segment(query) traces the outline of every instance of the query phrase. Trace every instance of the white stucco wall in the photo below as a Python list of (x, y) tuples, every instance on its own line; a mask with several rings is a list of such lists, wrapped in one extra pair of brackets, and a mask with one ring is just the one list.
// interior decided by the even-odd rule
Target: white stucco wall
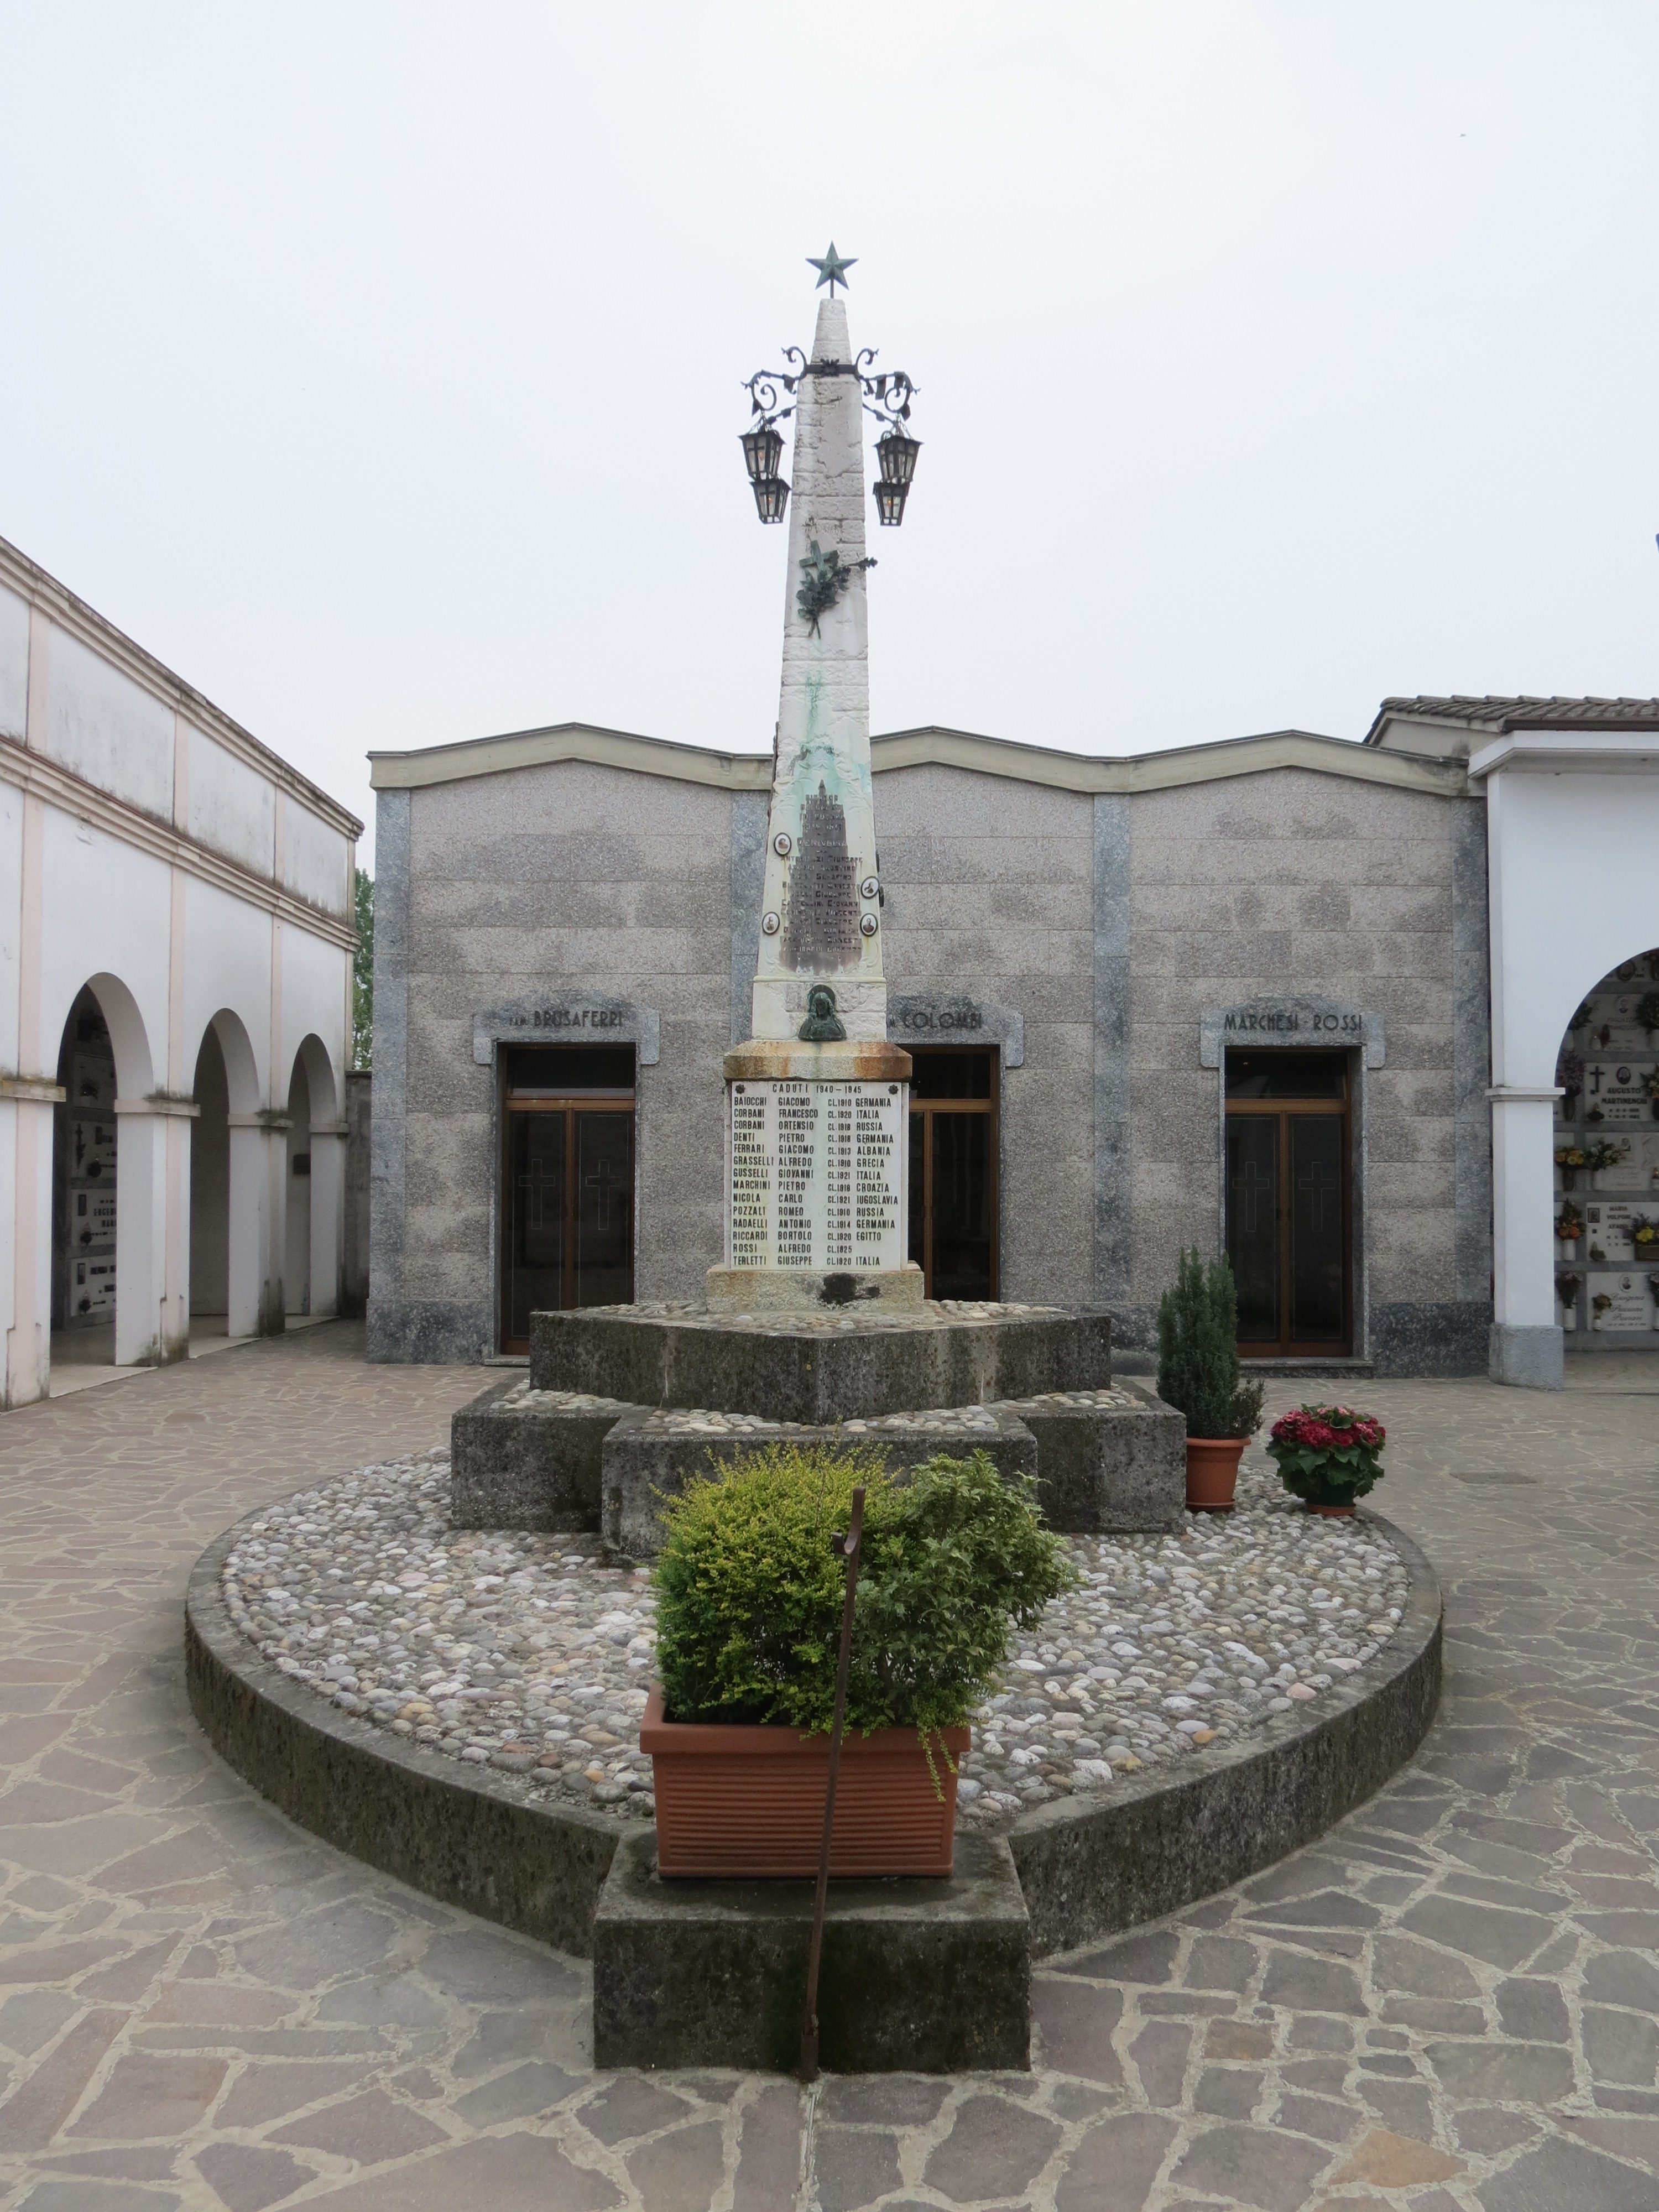
[[(65, 1023), (81, 990), (90, 986), (109, 1026), (117, 1066), (116, 1360), (175, 1358), (188, 1345), (192, 1251), (207, 1267), (211, 1305), (236, 1333), (282, 1327), (287, 1148), (280, 1122), (302, 1040), (318, 1084), (337, 1099), (345, 1061), (350, 957), (349, 856), (360, 824), (0, 539), (0, 1340), (4, 1346), (3, 1403), (13, 1406), (44, 1394), (49, 1376), (53, 1146), (68, 1139), (56, 1079)], [(301, 1243), (330, 1261), (340, 1242), (342, 1182), (331, 1160), (313, 1187)], [(210, 1024), (221, 1035), (228, 1079), (203, 1102), (190, 1094)], [(312, 1311), (331, 1310), (338, 1270), (325, 1263), (313, 1285)], [(192, 1176), (192, 1141), (204, 1109), (214, 1118), (202, 1139), (211, 1176)], [(191, 1187), (210, 1182), (213, 1218), (192, 1217)]]
[[(1602, 975), (1659, 942), (1659, 881), (1651, 863), (1659, 844), (1659, 750), (1650, 737), (1589, 732), (1516, 733), (1472, 755), (1470, 774), (1486, 788), (1492, 957), (1494, 1300), (1492, 1371), (1498, 1380), (1559, 1388), (1562, 1372), (1561, 1333), (1555, 1322), (1554, 1272), (1553, 1098), (1558, 1054), (1573, 1011)], [(1592, 871), (1595, 890), (1565, 909), (1556, 892), (1564, 852)]]
[[(23, 802), (21, 792), (0, 783), (0, 917), (13, 917), (20, 915), (21, 895), (21, 839)], [(18, 932), (15, 923), (8, 927), (0, 922), (0, 1071), (16, 1070), (19, 1065)], [(0, 1144), (0, 1161), (4, 1159), (3, 1146)]]
[(273, 870), (276, 793), (271, 783), (196, 728), (187, 726), (185, 823), (190, 836), (262, 875), (270, 876)]
[(29, 617), (27, 602), (16, 594), (0, 586), (0, 736), (21, 739), (26, 727)]
[(286, 799), (283, 837), (282, 884), (296, 896), (331, 914), (345, 915), (350, 906), (346, 841), (334, 830), (290, 798)]
[(53, 625), (46, 646), (46, 705), (44, 746), (48, 756), (82, 779), (164, 821), (172, 815), (174, 712), (72, 635)]

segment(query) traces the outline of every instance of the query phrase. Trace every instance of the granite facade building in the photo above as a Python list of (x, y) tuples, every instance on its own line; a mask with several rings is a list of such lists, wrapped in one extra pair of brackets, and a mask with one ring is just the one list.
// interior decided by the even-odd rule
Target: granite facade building
[[(1554, 1066), (1573, 1006), (1609, 970), (1659, 945), (1659, 908), (1644, 866), (1575, 941), (1529, 939), (1528, 807), (1574, 793), (1611, 836), (1659, 848), (1659, 704), (1646, 702), (1389, 701), (1364, 744), (1291, 732), (1133, 757), (1093, 758), (928, 728), (872, 743), (890, 1040), (913, 1052), (911, 1246), (935, 1292), (1104, 1307), (1123, 1346), (1149, 1349), (1157, 1302), (1183, 1245), (1234, 1250), (1255, 1356), (1350, 1362), (1391, 1373), (1492, 1372), (1520, 1382), (1559, 1378), (1549, 1152)], [(370, 1343), (381, 1359), (487, 1358), (514, 1343), (514, 1269), (544, 1301), (582, 1302), (589, 1189), (611, 1224), (592, 1279), (637, 1299), (696, 1298), (722, 1253), (723, 1052), (748, 1032), (771, 763), (573, 725), (374, 759), (378, 852)]]

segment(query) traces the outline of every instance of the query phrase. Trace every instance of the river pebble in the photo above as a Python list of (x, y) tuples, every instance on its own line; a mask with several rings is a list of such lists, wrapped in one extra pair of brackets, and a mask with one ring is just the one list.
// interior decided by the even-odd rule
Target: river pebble
[[(230, 1619), (277, 1668), (350, 1713), (443, 1754), (524, 1776), (551, 1799), (643, 1818), (654, 1812), (650, 1762), (638, 1749), (638, 1729), (653, 1669), (655, 1603), (647, 1568), (608, 1565), (599, 1538), (453, 1528), (448, 1516), (449, 1455), (440, 1451), (362, 1469), (275, 1504), (240, 1527), (222, 1576)], [(1054, 1796), (1109, 1791), (1116, 1777), (1193, 1755), (1292, 1713), (1316, 1719), (1333, 1692), (1379, 1655), (1402, 1619), (1408, 1579), (1398, 1555), (1368, 1524), (1308, 1516), (1269, 1475), (1244, 1470), (1233, 1515), (1193, 1516), (1179, 1535), (1068, 1539), (1079, 1583), (1013, 1644), (1000, 1689), (973, 1717), (973, 1747), (962, 1760), (958, 1795), (963, 1820), (995, 1827)]]

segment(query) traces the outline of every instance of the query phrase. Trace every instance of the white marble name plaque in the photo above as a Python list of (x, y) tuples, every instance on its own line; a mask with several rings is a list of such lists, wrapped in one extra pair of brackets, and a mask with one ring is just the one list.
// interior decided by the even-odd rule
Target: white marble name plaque
[(1587, 1068), (1586, 1090), (1589, 1112), (1595, 1113), (1602, 1123), (1648, 1123), (1652, 1120), (1652, 1101), (1647, 1086), (1655, 1065), (1651, 1062), (1620, 1061), (1609, 1057), (1596, 1057)]
[(908, 1139), (908, 1085), (882, 1083), (763, 1080), (730, 1085), (727, 1264), (734, 1268), (893, 1269), (904, 1265), (908, 1237), (904, 1205)]
[(1641, 1273), (1592, 1273), (1589, 1275), (1586, 1291), (1591, 1328), (1601, 1331), (1652, 1331), (1659, 1323), (1659, 1310), (1648, 1288), (1649, 1277)]

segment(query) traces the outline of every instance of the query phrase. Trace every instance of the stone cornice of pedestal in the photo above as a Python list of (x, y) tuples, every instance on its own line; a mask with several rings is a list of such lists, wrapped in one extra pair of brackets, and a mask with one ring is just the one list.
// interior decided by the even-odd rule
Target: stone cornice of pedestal
[(726, 1053), (722, 1069), (726, 1081), (803, 1080), (815, 1082), (910, 1082), (913, 1065), (910, 1054), (897, 1046), (878, 1040), (859, 1040), (828, 1044), (810, 1044), (790, 1041), (750, 1040)]

